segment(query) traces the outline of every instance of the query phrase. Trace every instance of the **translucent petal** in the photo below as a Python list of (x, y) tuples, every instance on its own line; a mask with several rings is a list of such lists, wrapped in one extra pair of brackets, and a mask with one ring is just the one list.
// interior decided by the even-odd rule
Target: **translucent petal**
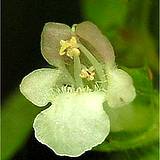
[(108, 62), (114, 64), (115, 58), (113, 48), (109, 41), (101, 32), (98, 28), (97, 26), (92, 23), (88, 21), (80, 23), (76, 27), (76, 33), (80, 38), (81, 43), (85, 45), (85, 47), (89, 49), (91, 53), (93, 53), (95, 56), (96, 57), (103, 61), (103, 62), (108, 63)]
[(54, 151), (59, 155), (63, 155), (67, 156), (76, 157), (95, 146), (103, 142), (109, 133), (110, 129), (110, 124), (109, 119), (103, 108), (102, 104), (104, 100), (104, 95), (100, 92), (92, 92), (88, 93), (67, 93), (59, 95), (55, 100), (54, 105), (43, 111), (37, 116), (34, 122), (33, 126), (35, 131), (35, 135), (38, 140), (42, 143), (46, 145)]
[(133, 101), (136, 95), (135, 89), (133, 85), (132, 78), (124, 71), (120, 69), (115, 69), (111, 71), (110, 70), (108, 77), (108, 82), (107, 99), (108, 105), (111, 107), (117, 107), (121, 106), (126, 105)]
[(53, 65), (57, 67), (62, 67), (62, 62), (63, 64), (62, 58), (63, 57), (59, 55), (60, 45), (60, 40), (66, 40), (70, 39), (71, 35), (71, 31), (70, 27), (64, 24), (59, 23), (49, 22), (50, 23), (46, 23), (43, 29), (41, 36), (41, 48), (42, 54), (49, 64)]
[(25, 97), (33, 103), (38, 106), (44, 106), (46, 105), (53, 100), (53, 88), (55, 85), (61, 73), (59, 70), (47, 68), (42, 68), (44, 69), (39, 69), (32, 72), (23, 78), (23, 79), (20, 85), (20, 90)]

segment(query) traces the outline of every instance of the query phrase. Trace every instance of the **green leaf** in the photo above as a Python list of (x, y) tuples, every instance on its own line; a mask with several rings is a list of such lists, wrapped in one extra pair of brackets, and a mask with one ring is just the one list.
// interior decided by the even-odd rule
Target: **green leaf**
[(127, 150), (119, 152), (114, 152), (110, 154), (109, 155), (110, 158), (107, 160), (118, 160), (116, 159), (121, 160), (159, 160), (159, 148), (157, 143), (155, 144), (154, 144), (144, 147), (132, 150)]
[(82, 8), (84, 16), (91, 21), (92, 21), (100, 27), (103, 31), (107, 31), (109, 34), (113, 34), (117, 28), (120, 28), (124, 23), (126, 19), (127, 9), (128, 11), (127, 5), (128, 7), (128, 1), (126, 0), (119, 0), (115, 1), (111, 0), (100, 0), (102, 1), (96, 0), (83, 0), (82, 3)]
[(130, 68), (122, 67), (127, 73), (128, 71), (129, 76), (130, 74), (133, 79), (134, 84), (136, 88), (137, 94), (145, 94), (147, 97), (147, 95), (150, 96), (152, 95), (154, 91), (153, 92), (153, 87), (152, 74), (149, 68), (148, 67), (138, 68)]
[(147, 64), (148, 65), (156, 72), (158, 71), (158, 52), (155, 47), (155, 44), (153, 38), (150, 34), (147, 29), (139, 30), (139, 28), (135, 28), (134, 26), (130, 27), (125, 26), (125, 28), (118, 34), (114, 40), (114, 45), (118, 51), (117, 53), (118, 54), (117, 59), (117, 60), (120, 65), (122, 65), (130, 67), (141, 67)]
[[(99, 26), (102, 32), (108, 37), (115, 49), (117, 57), (117, 62), (122, 65), (130, 67), (138, 67), (143, 66), (147, 62), (154, 71), (158, 72), (158, 50), (156, 50), (154, 40), (149, 30), (148, 24), (149, 24), (153, 24), (149, 20), (151, 13), (154, 18), (156, 16), (155, 13), (151, 12), (150, 8), (155, 3), (148, 0), (141, 0), (143, 1), (136, 0), (132, 1), (122, 0), (112, 1), (114, 0), (102, 0), (100, 4), (98, 0), (82, 0), (82, 10), (85, 18), (90, 21), (94, 22), (98, 26)], [(154, 26), (152, 25), (152, 29)]]
[(29, 137), (30, 132), (31, 134), (33, 120), (38, 113), (40, 112), (40, 108), (36, 107), (29, 102), (20, 92), (21, 91), (17, 90), (13, 93), (13, 95), (9, 97), (2, 107), (1, 122), (2, 126), (1, 127), (2, 130), (1, 135), (1, 143), (2, 147), (1, 150), (2, 155), (1, 156), (2, 160), (4, 160), (11, 159), (11, 158), (22, 145), (24, 145)]

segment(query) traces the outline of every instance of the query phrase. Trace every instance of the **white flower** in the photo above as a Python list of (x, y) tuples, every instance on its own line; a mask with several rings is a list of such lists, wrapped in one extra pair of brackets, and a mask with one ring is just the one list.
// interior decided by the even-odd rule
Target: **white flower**
[(113, 48), (110, 43), (102, 34), (96, 26), (90, 22), (83, 22), (75, 26), (75, 24), (72, 29), (68, 26), (64, 24), (50, 22), (46, 24), (42, 32), (41, 47), (42, 53), (44, 57), (50, 64), (55, 66), (58, 69), (45, 68), (39, 69), (34, 71), (25, 77), (23, 79), (20, 85), (20, 90), (25, 97), (37, 106), (41, 107), (45, 106), (50, 102), (51, 106), (38, 114), (34, 121), (33, 127), (35, 131), (35, 136), (39, 142), (43, 143), (53, 150), (56, 154), (74, 157), (80, 156), (82, 154), (86, 151), (91, 149), (97, 145), (102, 143), (108, 135), (110, 131), (110, 124), (109, 117), (103, 109), (103, 104), (106, 100), (109, 107), (119, 107), (130, 103), (134, 99), (136, 95), (132, 80), (132, 78), (124, 71), (116, 68)]
[(50, 102), (53, 104), (48, 108), (43, 111), (35, 118), (33, 126), (35, 131), (35, 135), (38, 140), (42, 143), (46, 145), (53, 150), (59, 155), (64, 155), (74, 157), (78, 156), (95, 146), (103, 142), (109, 133), (110, 129), (110, 124), (109, 119), (107, 115), (103, 109), (103, 105), (102, 105), (105, 100), (105, 93), (101, 91), (92, 91), (88, 88), (80, 89), (75, 89), (71, 87), (63, 87), (60, 89), (56, 89), (56, 82), (62, 75), (61, 71), (54, 69), (44, 68), (32, 72), (23, 79), (20, 88), (21, 91), (25, 96), (28, 99), (33, 103), (38, 106), (42, 106), (46, 105)]

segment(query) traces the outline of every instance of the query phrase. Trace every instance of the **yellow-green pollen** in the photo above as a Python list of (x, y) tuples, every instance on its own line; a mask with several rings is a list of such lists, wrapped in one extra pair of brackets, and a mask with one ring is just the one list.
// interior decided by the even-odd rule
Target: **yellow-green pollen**
[(61, 40), (60, 43), (61, 47), (59, 53), (61, 56), (66, 55), (71, 58), (73, 59), (74, 56), (79, 56), (80, 54), (80, 50), (78, 48), (78, 44), (76, 39), (73, 35), (71, 38), (72, 39), (66, 40)]
[(93, 66), (89, 68), (90, 69), (84, 68), (82, 69), (80, 75), (81, 78), (85, 78), (89, 81), (95, 80), (94, 79), (95, 74), (94, 70), (95, 70)]

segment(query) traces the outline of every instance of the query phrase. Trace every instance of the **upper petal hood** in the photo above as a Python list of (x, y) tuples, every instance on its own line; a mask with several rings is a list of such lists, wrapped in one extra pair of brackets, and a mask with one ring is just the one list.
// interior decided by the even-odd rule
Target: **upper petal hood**
[(67, 40), (71, 38), (71, 28), (68, 26), (64, 24), (60, 23), (48, 22), (50, 23), (46, 23), (43, 29), (41, 36), (41, 48), (42, 54), (49, 64), (53, 65), (57, 67), (62, 67), (63, 65), (62, 56), (59, 55), (60, 45), (60, 40)]
[(103, 35), (96, 25), (88, 21), (80, 23), (76, 27), (76, 32), (75, 30), (76, 35), (80, 38), (80, 42), (87, 48), (88, 48), (90, 52), (94, 54), (94, 56), (98, 58), (101, 61), (105, 63), (110, 63), (111, 65), (114, 64), (115, 59), (113, 47), (112, 46), (108, 39)]

